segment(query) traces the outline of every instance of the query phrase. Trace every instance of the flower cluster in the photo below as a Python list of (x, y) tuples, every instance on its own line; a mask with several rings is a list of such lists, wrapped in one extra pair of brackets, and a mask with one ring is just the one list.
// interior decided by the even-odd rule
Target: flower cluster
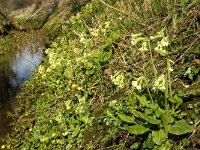
[[(138, 45), (140, 45), (140, 47), (138, 50), (141, 52), (150, 50), (149, 52), (152, 54), (151, 50), (155, 50), (153, 51), (163, 56), (167, 55), (168, 53), (166, 49), (169, 44), (169, 38), (165, 36), (164, 31), (166, 29), (162, 29), (160, 32), (156, 32), (158, 33), (154, 36), (147, 37), (143, 37), (141, 33), (131, 35), (131, 43), (133, 46)], [(163, 91), (166, 90), (167, 85), (166, 84), (165, 74), (161, 74), (159, 77), (154, 79), (153, 88), (153, 90), (159, 90)], [(142, 88), (144, 85), (143, 83), (147, 82), (146, 75), (145, 77), (141, 76), (136, 81), (132, 81), (132, 86), (138, 90), (142, 90)], [(173, 70), (170, 63), (174, 63), (173, 61), (169, 60), (168, 59), (169, 64), (168, 62), (167, 68), (169, 71), (169, 72), (173, 71)], [(153, 64), (153, 56), (151, 56), (152, 62)], [(155, 46), (154, 46), (155, 44), (157, 45)], [(155, 43), (157, 42), (157, 44)], [(155, 76), (156, 78), (156, 75)]]
[(148, 50), (147, 46), (147, 42), (143, 42), (141, 48), (140, 46), (139, 51), (147, 51)]
[(161, 55), (164, 56), (168, 54), (165, 48), (166, 47), (169, 45), (169, 39), (167, 37), (163, 37), (161, 41), (157, 42), (157, 46), (155, 47), (155, 51)]
[(86, 34), (82, 33), (80, 35), (79, 34), (80, 42), (85, 45), (89, 42), (89, 39), (88, 39)]
[(69, 21), (73, 24), (76, 24), (78, 19), (79, 21), (81, 17), (80, 14), (80, 13), (75, 14), (77, 15), (71, 16), (71, 17)]
[(97, 37), (101, 34), (104, 34), (105, 35), (110, 27), (111, 21), (108, 21), (103, 24), (100, 24), (98, 28), (92, 28), (88, 29), (90, 30), (90, 34), (95, 37)]
[(91, 28), (90, 31), (91, 35), (97, 37), (99, 35), (100, 31), (100, 29), (98, 28)]
[(152, 46), (151, 45), (147, 45), (152, 41), (154, 41), (161, 38), (161, 40), (157, 42), (157, 44), (155, 48), (154, 47), (154, 51), (158, 53), (163, 56), (167, 55), (168, 54), (166, 50), (166, 48), (169, 44), (169, 38), (167, 37), (165, 37), (164, 33), (164, 29), (159, 32), (156, 33), (158, 34), (154, 36), (150, 36), (150, 38), (143, 37), (142, 34), (143, 33), (133, 34), (131, 36), (131, 44), (134, 46), (138, 44), (139, 42), (143, 42), (141, 43), (141, 47), (137, 50), (142, 51), (146, 51), (148, 50), (148, 46)]
[(132, 81), (132, 86), (138, 90), (142, 90), (142, 87), (145, 77), (142, 76), (140, 77), (135, 81)]
[(153, 86), (153, 90), (159, 90), (163, 91), (166, 90), (166, 81), (165, 76), (166, 75), (162, 74), (157, 78), (159, 79), (156, 79)]
[(9, 145), (3, 145), (2, 144), (1, 149), (10, 149), (12, 147)]
[(125, 87), (124, 86), (124, 82), (125, 78), (123, 73), (121, 72), (117, 72), (115, 75), (110, 77), (113, 83), (121, 88)]
[(139, 33), (137, 34), (132, 34), (131, 37), (131, 44), (134, 45), (135, 45), (139, 42), (143, 40), (144, 40), (144, 38), (140, 36), (143, 34)]

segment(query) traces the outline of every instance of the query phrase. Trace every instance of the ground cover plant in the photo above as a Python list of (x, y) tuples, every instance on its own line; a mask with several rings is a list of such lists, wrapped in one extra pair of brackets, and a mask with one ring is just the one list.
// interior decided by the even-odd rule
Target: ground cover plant
[(199, 147), (199, 139), (198, 135), (200, 104), (199, 99), (200, 91), (199, 60), (200, 62), (199, 37), (200, 3), (196, 1), (168, 1), (158, 0), (154, 1), (138, 0), (93, 0), (80, 10), (81, 11), (62, 24), (62, 33), (54, 40), (46, 51), (46, 56), (42, 63), (34, 73), (35, 78), (25, 83), (21, 89), (25, 90), (17, 97), (19, 104), (14, 115), (13, 131), (3, 148), (18, 149), (137, 149), (185, 149), (189, 147)]

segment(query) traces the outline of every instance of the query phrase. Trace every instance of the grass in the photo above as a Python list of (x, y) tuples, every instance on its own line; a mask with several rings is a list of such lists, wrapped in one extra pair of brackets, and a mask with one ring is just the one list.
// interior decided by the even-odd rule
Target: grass
[[(28, 81), (23, 85), (23, 91), (17, 98), (19, 105), (14, 115), (13, 132), (8, 139), (6, 145), (12, 146), (12, 149), (137, 149), (141, 148), (146, 149), (183, 149), (189, 147), (197, 147), (197, 137), (189, 136), (193, 130), (196, 133), (198, 127), (194, 126), (199, 120), (199, 103), (184, 106), (185, 101), (190, 101), (193, 99), (188, 99), (192, 94), (198, 97), (199, 93), (199, 66), (193, 59), (199, 59), (199, 50), (195, 51), (199, 45), (199, 19), (198, 12), (200, 5), (198, 1), (167, 1), (157, 0), (152, 2), (144, 0), (94, 0), (83, 7), (78, 13), (62, 24), (62, 31), (46, 51), (46, 57), (43, 62), (35, 72), (35, 79)], [(158, 51), (154, 50), (166, 37), (169, 41)], [(183, 110), (182, 106), (193, 114), (192, 117), (188, 115)], [(154, 36), (154, 40), (150, 40), (150, 36)], [(195, 57), (190, 58), (191, 55)]]

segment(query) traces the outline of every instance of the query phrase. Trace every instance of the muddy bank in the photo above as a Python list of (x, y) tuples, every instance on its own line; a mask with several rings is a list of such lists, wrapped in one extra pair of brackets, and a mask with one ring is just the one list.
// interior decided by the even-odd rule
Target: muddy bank
[(27, 1), (23, 0), (19, 0), (11, 3), (10, 1), (4, 1), (0, 4), (0, 8), (5, 15), (12, 23), (16, 30), (20, 30), (27, 31), (34, 29), (39, 29), (43, 27), (45, 24), (45, 28), (51, 30), (52, 28), (58, 30), (61, 23), (67, 20), (71, 14), (75, 14), (78, 10), (79, 11), (82, 6), (86, 4), (90, 0), (66, 0), (68, 1), (60, 0), (42, 0), (44, 1), (36, 0)]
[(0, 10), (0, 35), (3, 35), (8, 33), (8, 31), (9, 31), (14, 28), (14, 27), (2, 12)]

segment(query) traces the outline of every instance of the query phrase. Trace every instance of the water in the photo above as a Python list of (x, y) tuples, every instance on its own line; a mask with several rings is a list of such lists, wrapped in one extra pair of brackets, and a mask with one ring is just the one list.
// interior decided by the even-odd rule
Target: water
[[(15, 100), (14, 98), (19, 91), (20, 90), (20, 86), (23, 82), (32, 78), (31, 73), (37, 66), (37, 65), (41, 63), (42, 57), (42, 52), (44, 48), (43, 41), (37, 33), (37, 36), (33, 38), (27, 37), (25, 38), (31, 38), (28, 40), (26, 40), (25, 44), (20, 45), (19, 49), (13, 53), (4, 55), (0, 55), (0, 139), (4, 139), (7, 133), (11, 131), (11, 129), (9, 125), (11, 121), (9, 117), (8, 116), (9, 113), (14, 111)], [(30, 37), (33, 37), (32, 33)]]

